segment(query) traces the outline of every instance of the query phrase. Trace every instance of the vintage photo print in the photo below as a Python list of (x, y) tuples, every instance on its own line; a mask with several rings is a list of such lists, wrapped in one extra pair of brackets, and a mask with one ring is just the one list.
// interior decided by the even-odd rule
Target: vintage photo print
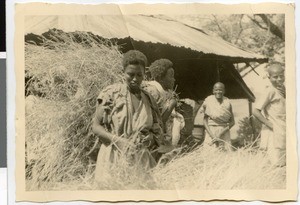
[(295, 92), (295, 49), (294, 6), (290, 4), (239, 4), (235, 5), (205, 4), (156, 5), (138, 4), (124, 5), (108, 4), (90, 5), (29, 3), (16, 5), (16, 24), (15, 43), (17, 90), (16, 184), (18, 201), (36, 201), (41, 202), (57, 200), (123, 201), (229, 200), (255, 200), (274, 201), (295, 200), (297, 195), (297, 157), (295, 119), (296, 115)]

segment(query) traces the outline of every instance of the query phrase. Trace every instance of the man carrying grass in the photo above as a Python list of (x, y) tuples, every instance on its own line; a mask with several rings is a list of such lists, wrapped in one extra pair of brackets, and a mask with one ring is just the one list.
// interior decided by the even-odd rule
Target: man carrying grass
[(201, 111), (204, 112), (204, 124), (206, 131), (210, 138), (210, 139), (206, 137), (206, 141), (211, 141), (214, 145), (222, 150), (226, 150), (228, 151), (232, 149), (231, 142), (230, 133), (230, 129), (235, 125), (234, 116), (232, 110), (232, 106), (228, 98), (224, 96), (225, 92), (225, 85), (220, 82), (216, 82), (213, 87), (213, 95), (208, 96), (205, 100), (201, 108)]
[[(262, 122), (266, 128), (268, 132), (264, 132), (264, 134), (267, 134), (267, 153), (269, 157), (272, 164), (276, 166), (285, 166), (286, 162), (286, 119), (285, 90), (285, 86), (284, 84), (285, 78), (283, 66), (279, 63), (272, 63), (268, 69), (268, 77), (270, 81), (271, 85), (267, 87), (265, 91), (261, 97), (257, 100), (254, 108), (253, 115), (258, 118), (258, 120)], [(263, 116), (262, 111), (264, 114)]]
[(180, 138), (180, 132), (183, 128), (185, 124), (184, 117), (179, 113), (174, 110), (177, 105), (178, 101), (174, 95), (174, 85), (175, 81), (174, 74), (173, 64), (170, 60), (166, 59), (160, 59), (155, 61), (150, 65), (149, 70), (151, 74), (152, 81), (145, 82), (144, 89), (152, 95), (156, 102), (160, 110), (163, 123), (164, 127), (164, 132), (169, 136), (171, 136), (171, 141), (173, 146), (177, 146)]

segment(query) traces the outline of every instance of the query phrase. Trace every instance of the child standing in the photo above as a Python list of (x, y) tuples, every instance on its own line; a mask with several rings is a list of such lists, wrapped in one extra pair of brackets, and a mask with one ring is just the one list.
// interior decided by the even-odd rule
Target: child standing
[[(253, 109), (253, 114), (258, 120), (262, 122), (267, 129), (268, 136), (267, 141), (267, 153), (269, 157), (272, 164), (278, 166), (285, 166), (286, 162), (286, 113), (285, 86), (284, 84), (285, 78), (283, 66), (279, 63), (274, 63), (269, 66), (268, 71), (268, 77), (270, 81), (271, 85), (266, 88), (266, 90), (260, 98), (256, 101), (254, 111)], [(263, 133), (266, 134), (266, 131)]]

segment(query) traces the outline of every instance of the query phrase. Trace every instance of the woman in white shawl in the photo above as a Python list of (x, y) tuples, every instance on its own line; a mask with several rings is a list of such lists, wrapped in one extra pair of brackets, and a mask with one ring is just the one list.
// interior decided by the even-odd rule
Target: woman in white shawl
[(208, 96), (205, 100), (201, 108), (200, 108), (203, 113), (204, 111), (204, 124), (206, 131), (210, 138), (210, 139), (206, 137), (206, 141), (210, 141), (218, 147), (223, 150), (232, 150), (230, 134), (230, 129), (235, 125), (234, 117), (231, 104), (228, 98), (224, 96), (225, 92), (225, 85), (220, 82), (216, 82), (213, 88), (213, 95)]

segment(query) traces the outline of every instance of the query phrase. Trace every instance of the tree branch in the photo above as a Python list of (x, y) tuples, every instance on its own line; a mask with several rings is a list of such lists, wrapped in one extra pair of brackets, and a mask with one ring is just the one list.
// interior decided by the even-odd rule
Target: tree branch
[(214, 21), (218, 28), (221, 33), (223, 33), (223, 30), (220, 26), (218, 22), (218, 20), (216, 16), (215, 15), (211, 15), (214, 17)]
[(285, 41), (285, 35), (279, 27), (272, 22), (271, 21), (265, 14), (257, 14), (257, 16), (259, 16), (263, 21), (263, 22), (267, 24), (269, 28), (271, 33), (276, 36), (280, 38), (281, 40)]
[(242, 26), (242, 20), (244, 15), (242, 14), (240, 18), (239, 23), (240, 30), (236, 38), (235, 43), (236, 45), (244, 29)]
[(269, 30), (268, 29), (267, 27), (263, 27), (260, 23), (261, 22), (259, 22), (255, 19), (251, 17), (248, 15), (249, 19), (256, 24), (256, 25), (265, 30)]

